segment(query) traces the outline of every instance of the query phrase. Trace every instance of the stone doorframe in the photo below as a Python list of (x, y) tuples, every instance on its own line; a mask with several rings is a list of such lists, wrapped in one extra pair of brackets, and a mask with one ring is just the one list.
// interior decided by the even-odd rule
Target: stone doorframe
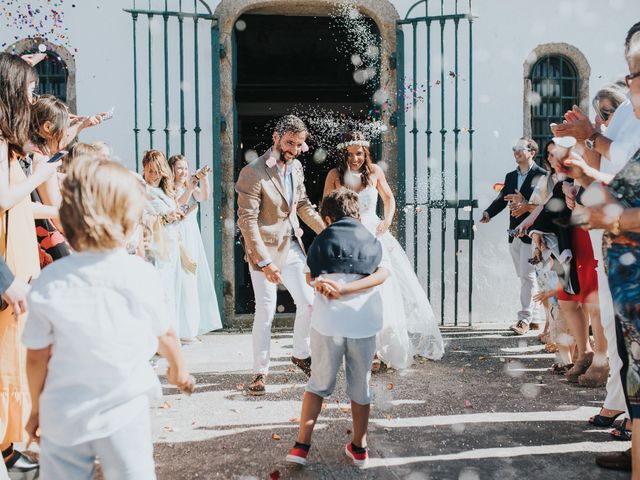
[[(227, 225), (230, 218), (235, 224), (234, 197), (234, 124), (233, 120), (234, 96), (231, 35), (236, 22), (241, 15), (249, 13), (258, 14), (309, 16), (328, 16), (336, 6), (336, 0), (221, 0), (214, 13), (220, 17), (220, 42), (227, 53), (221, 60), (220, 71), (220, 95), (221, 115), (227, 125), (221, 139), (223, 202), (222, 209), (223, 225)], [(371, 18), (376, 24), (380, 32), (381, 41), (380, 50), (380, 85), (390, 94), (383, 97), (395, 99), (396, 85), (396, 70), (391, 68), (391, 57), (396, 51), (396, 21), (400, 18), (395, 8), (389, 0), (358, 0), (357, 5), (361, 13)], [(223, 228), (222, 249), (224, 285), (224, 317), (231, 320), (227, 325), (235, 325), (235, 279), (234, 256), (234, 229)], [(382, 139), (382, 158), (378, 159), (386, 162), (389, 167), (388, 173), (390, 186), (396, 185), (397, 132), (390, 124), (391, 115), (395, 110), (395, 103), (385, 107), (382, 113), (382, 121), (389, 127)]]

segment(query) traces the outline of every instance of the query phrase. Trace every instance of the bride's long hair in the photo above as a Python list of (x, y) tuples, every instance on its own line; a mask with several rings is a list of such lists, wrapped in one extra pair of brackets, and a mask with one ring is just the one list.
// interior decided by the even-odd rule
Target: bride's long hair
[[(359, 170), (363, 187), (364, 188), (368, 187), (370, 183), (370, 176), (373, 170), (372, 162), (369, 147), (363, 145), (364, 157), (365, 160)], [(345, 147), (339, 150), (337, 168), (341, 185), (345, 185), (345, 174), (349, 167), (348, 161), (349, 155), (348, 149)], [(367, 139), (363, 133), (356, 131), (352, 131), (342, 134), (340, 143), (347, 143), (357, 141), (365, 142)]]

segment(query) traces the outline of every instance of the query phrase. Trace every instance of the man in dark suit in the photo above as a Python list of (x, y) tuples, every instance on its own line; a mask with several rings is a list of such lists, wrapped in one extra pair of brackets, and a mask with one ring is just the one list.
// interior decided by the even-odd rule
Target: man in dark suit
[[(538, 151), (538, 144), (531, 139), (522, 137), (513, 148), (517, 169), (506, 174), (503, 187), (498, 196), (483, 213), (481, 223), (487, 223), (496, 215), (508, 206), (511, 213), (509, 224), (511, 230), (515, 229), (530, 213), (536, 207), (529, 204), (529, 199), (541, 176), (547, 175), (547, 171), (538, 166), (534, 161)], [(536, 326), (532, 321), (532, 299), (535, 290), (534, 283), (534, 270), (529, 261), (533, 253), (531, 239), (527, 236), (515, 238), (509, 234), (510, 251), (516, 271), (521, 283), (520, 292), (521, 309), (518, 313), (516, 324), (511, 326), (511, 330), (520, 335), (528, 332), (530, 328)]]

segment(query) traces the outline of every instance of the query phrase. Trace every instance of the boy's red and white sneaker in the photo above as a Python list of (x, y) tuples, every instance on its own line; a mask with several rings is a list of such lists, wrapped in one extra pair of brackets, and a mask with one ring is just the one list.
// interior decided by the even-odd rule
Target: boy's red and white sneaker
[(291, 463), (295, 463), (301, 465), (307, 465), (308, 461), (307, 462), (308, 450), (301, 448), (294, 446), (289, 452), (285, 460)]
[(365, 466), (368, 462), (368, 449), (365, 449), (365, 452), (361, 453), (357, 453), (353, 451), (352, 444), (350, 441), (345, 447), (345, 453), (348, 457), (352, 459), (354, 465), (361, 468)]

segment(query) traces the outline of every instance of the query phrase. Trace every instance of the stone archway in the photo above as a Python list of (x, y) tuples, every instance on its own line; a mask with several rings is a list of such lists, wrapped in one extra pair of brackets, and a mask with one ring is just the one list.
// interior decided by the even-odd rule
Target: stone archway
[[(234, 93), (232, 41), (232, 34), (235, 23), (241, 15), (248, 13), (271, 14), (275, 15), (326, 16), (332, 12), (336, 4), (334, 0), (250, 0), (222, 0), (218, 5), (215, 12), (219, 17), (220, 41), (226, 54), (221, 60), (220, 71), (220, 96), (221, 114), (227, 126), (223, 133), (221, 142), (223, 195), (225, 203), (222, 207), (223, 220), (235, 220), (234, 199), (234, 120)], [(396, 21), (400, 16), (389, 0), (360, 0), (356, 4), (361, 13), (371, 18), (376, 24), (380, 32), (380, 86), (392, 93), (396, 91), (396, 70), (391, 68), (391, 57), (396, 49)], [(226, 318), (235, 318), (235, 300), (234, 239), (233, 231), (226, 229), (223, 232), (223, 275), (225, 279), (224, 295), (225, 299), (224, 313)], [(397, 155), (396, 132), (395, 128), (388, 128), (382, 140), (382, 155), (380, 159), (386, 161), (390, 166), (394, 166)], [(383, 122), (389, 126), (392, 114), (396, 108), (394, 104), (385, 107), (381, 117)], [(390, 168), (390, 183), (395, 184), (395, 168)], [(394, 98), (393, 94), (388, 96)]]
[(75, 59), (71, 53), (64, 47), (50, 42), (42, 38), (28, 38), (19, 40), (6, 48), (6, 52), (21, 55), (28, 51), (32, 50), (42, 44), (46, 45), (46, 50), (50, 52), (54, 52), (64, 63), (68, 73), (66, 85), (66, 103), (73, 114), (77, 112), (76, 99), (76, 66)]
[(579, 80), (578, 85), (578, 90), (579, 106), (584, 112), (589, 113), (589, 83), (591, 68), (585, 56), (579, 49), (572, 45), (565, 43), (548, 43), (537, 46), (528, 56), (524, 63), (523, 70), (524, 87), (523, 104), (523, 128), (524, 136), (531, 137), (532, 129), (532, 121), (531, 114), (530, 97), (532, 90), (531, 76), (533, 68), (539, 58), (549, 55), (556, 55), (563, 56), (570, 60), (576, 68)]

